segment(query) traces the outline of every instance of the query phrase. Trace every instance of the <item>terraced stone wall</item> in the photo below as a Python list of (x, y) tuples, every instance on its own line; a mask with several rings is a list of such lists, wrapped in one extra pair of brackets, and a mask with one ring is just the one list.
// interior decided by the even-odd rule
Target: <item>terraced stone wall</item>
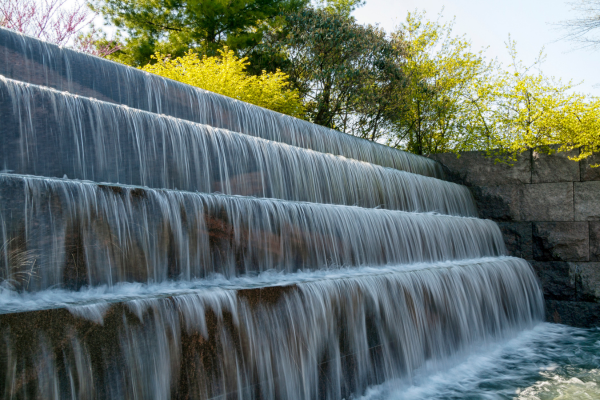
[(507, 247), (512, 255), (526, 259), (533, 265), (543, 285), (546, 307), (546, 317), (549, 321), (578, 326), (600, 326), (600, 168), (590, 167), (600, 163), (600, 155), (580, 162), (570, 161), (569, 156), (577, 155), (576, 151), (549, 155), (530, 151), (522, 154), (513, 166), (497, 163), (482, 152), (465, 152), (459, 157), (453, 154), (439, 154), (432, 157), (443, 164), (450, 180), (466, 185), (470, 188), (476, 200), (481, 218), (496, 220), (502, 230)]

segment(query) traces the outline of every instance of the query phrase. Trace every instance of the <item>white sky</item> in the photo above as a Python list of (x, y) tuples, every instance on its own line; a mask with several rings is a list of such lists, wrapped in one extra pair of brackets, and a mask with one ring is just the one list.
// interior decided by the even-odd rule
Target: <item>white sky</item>
[(420, 10), (427, 11), (427, 19), (435, 19), (443, 8), (444, 22), (456, 17), (454, 32), (458, 34), (465, 34), (471, 40), (474, 51), (488, 46), (486, 53), (490, 58), (496, 58), (506, 66), (511, 62), (505, 47), (509, 34), (517, 43), (517, 49), (521, 60), (527, 63), (532, 62), (543, 46), (548, 57), (541, 69), (547, 74), (564, 80), (585, 81), (577, 90), (582, 92), (600, 96), (600, 50), (586, 49), (578, 49), (578, 44), (567, 41), (557, 41), (565, 32), (552, 24), (577, 17), (566, 0), (470, 0), (366, 0), (366, 5), (352, 13), (360, 23), (378, 24), (387, 31), (391, 31), (404, 20), (408, 11)]

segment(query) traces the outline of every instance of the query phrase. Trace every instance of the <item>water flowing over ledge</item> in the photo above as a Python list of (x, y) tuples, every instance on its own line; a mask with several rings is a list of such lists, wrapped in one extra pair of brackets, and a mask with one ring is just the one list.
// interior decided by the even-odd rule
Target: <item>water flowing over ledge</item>
[(394, 149), (304, 121), (183, 84), (103, 59), (60, 47), (4, 29), (0, 28), (0, 74), (9, 78), (50, 87), (88, 97), (116, 103), (139, 109), (226, 129), (321, 152), (344, 156), (349, 158), (429, 176), (444, 177), (440, 165), (432, 160)]
[(0, 128), (0, 169), (16, 173), (51, 177), (85, 179), (100, 182), (110, 182), (211, 193), (216, 192), (322, 203), (362, 206), (421, 212), (437, 212), (451, 215), (478, 216), (470, 191), (466, 187), (416, 174), (305, 149), (174, 118), (142, 111), (0, 77), (0, 116), (3, 122)]
[(471, 218), (287, 201), (153, 189), (67, 180), (0, 174), (0, 238), (3, 244), (0, 254), (0, 269), (5, 280), (24, 290), (40, 290), (55, 286), (71, 288), (128, 281), (141, 282), (201, 278), (216, 272), (229, 277), (247, 273), (274, 270), (290, 272), (340, 266), (402, 264), (467, 259), (505, 255), (505, 248), (500, 230), (494, 222)]
[(340, 398), (363, 393), (368, 386), (393, 379), (406, 378), (426, 362), (435, 363), (475, 343), (501, 338), (507, 333), (533, 326), (543, 315), (542, 294), (531, 267), (522, 259), (504, 258), (406, 271), (298, 283), (292, 286), (236, 290), (216, 289), (166, 298), (138, 299), (103, 307), (85, 306), (35, 312), (0, 315), (3, 344), (0, 349), (6, 381), (5, 392), (16, 396), (61, 393), (81, 397), (90, 392), (102, 398), (131, 399), (135, 398), (160, 399), (185, 396), (200, 399), (223, 395), (246, 398), (281, 399)]

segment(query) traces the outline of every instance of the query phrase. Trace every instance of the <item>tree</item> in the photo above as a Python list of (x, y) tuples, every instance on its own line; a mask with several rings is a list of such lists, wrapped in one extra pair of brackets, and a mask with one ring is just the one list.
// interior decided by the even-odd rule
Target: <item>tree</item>
[(0, 4), (0, 26), (62, 46), (68, 45), (76, 49), (96, 56), (105, 57), (119, 49), (118, 45), (104, 36), (99, 36), (98, 32), (92, 27), (87, 33), (82, 32), (86, 27), (90, 27), (95, 15), (90, 10), (85, 3), (71, 2), (67, 0), (3, 0)]
[(204, 56), (200, 58), (197, 53), (190, 51), (183, 56), (174, 59), (158, 53), (154, 56), (157, 63), (146, 65), (143, 70), (240, 100), (286, 114), (298, 117), (302, 117), (304, 110), (297, 91), (290, 88), (287, 75), (279, 71), (272, 73), (264, 72), (258, 76), (247, 73), (246, 68), (248, 63), (246, 58), (237, 58), (233, 51), (226, 48), (223, 50), (218, 50), (219, 56), (210, 57)]
[(491, 81), (495, 70), (495, 64), (486, 60), (482, 52), (474, 53), (470, 48), (470, 43), (463, 37), (453, 37), (452, 32), (453, 23), (442, 24), (425, 20), (425, 15), (420, 13), (409, 13), (406, 20), (392, 36), (397, 45), (405, 45), (404, 57), (407, 61), (403, 64), (408, 83), (404, 89), (404, 101), (393, 119), (393, 130), (387, 138), (388, 145), (420, 154), (427, 154), (439, 152), (471, 150), (485, 147), (485, 143), (493, 130), (493, 123), (489, 120), (492, 89), (493, 85)]
[(112, 57), (129, 64), (140, 66), (145, 65), (152, 60), (151, 56), (156, 52), (178, 56), (185, 54), (190, 48), (199, 54), (216, 55), (218, 50), (226, 46), (240, 55), (244, 55), (261, 42), (264, 33), (281, 23), (283, 13), (294, 11), (304, 6), (307, 0), (119, 0), (94, 0), (93, 9), (99, 12), (111, 23), (117, 27), (124, 43), (122, 50)]
[(372, 26), (361, 26), (352, 17), (325, 9), (307, 8), (286, 17), (285, 28), (270, 35), (264, 43), (263, 56), (270, 53), (275, 62), (263, 61), (262, 65), (278, 63), (299, 91), (305, 103), (307, 118), (314, 123), (376, 141), (384, 132), (388, 115), (393, 104), (398, 100), (395, 88), (399, 87), (403, 79), (400, 61), (401, 48), (393, 47), (382, 30)]
[(571, 81), (565, 84), (561, 81), (544, 75), (540, 68), (544, 58), (542, 51), (536, 61), (528, 67), (518, 60), (515, 42), (509, 40), (507, 47), (513, 61), (510, 69), (501, 73), (495, 84), (495, 105), (492, 117), (496, 126), (496, 132), (491, 146), (501, 150), (511, 156), (529, 149), (553, 153), (557, 146), (559, 151), (567, 151), (577, 148), (581, 149), (580, 154), (573, 159), (579, 160), (589, 157), (594, 152), (600, 150), (600, 99), (588, 97), (573, 90), (575, 86)]
[(66, 7), (68, 0), (3, 0), (0, 4), (0, 26), (59, 45), (64, 45), (74, 41), (81, 31), (85, 27), (92, 21), (93, 15), (84, 3), (76, 3), (70, 8)]
[(560, 25), (568, 30), (568, 32), (564, 37), (564, 38), (576, 41), (581, 43), (585, 46), (598, 47), (600, 44), (600, 36), (593, 35), (592, 32), (596, 31), (600, 26), (600, 0), (578, 0), (578, 1), (571, 3), (575, 11), (579, 12), (580, 17), (572, 20), (565, 21), (559, 24)]
[(322, 9), (330, 13), (344, 16), (349, 17), (352, 12), (356, 9), (363, 6), (365, 4), (365, 0), (317, 0), (316, 3), (318, 9)]

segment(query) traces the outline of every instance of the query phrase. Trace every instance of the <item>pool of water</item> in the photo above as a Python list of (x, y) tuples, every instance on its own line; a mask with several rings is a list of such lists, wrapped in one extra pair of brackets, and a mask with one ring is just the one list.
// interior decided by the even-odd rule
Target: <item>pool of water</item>
[(532, 329), (516, 333), (506, 340), (501, 342), (484, 344), (463, 354), (457, 356), (443, 364), (428, 365), (415, 373), (410, 380), (388, 383), (370, 388), (360, 400), (439, 399), (509, 399), (527, 400), (600, 399), (600, 328), (588, 329), (579, 329), (558, 324), (542, 323)]

